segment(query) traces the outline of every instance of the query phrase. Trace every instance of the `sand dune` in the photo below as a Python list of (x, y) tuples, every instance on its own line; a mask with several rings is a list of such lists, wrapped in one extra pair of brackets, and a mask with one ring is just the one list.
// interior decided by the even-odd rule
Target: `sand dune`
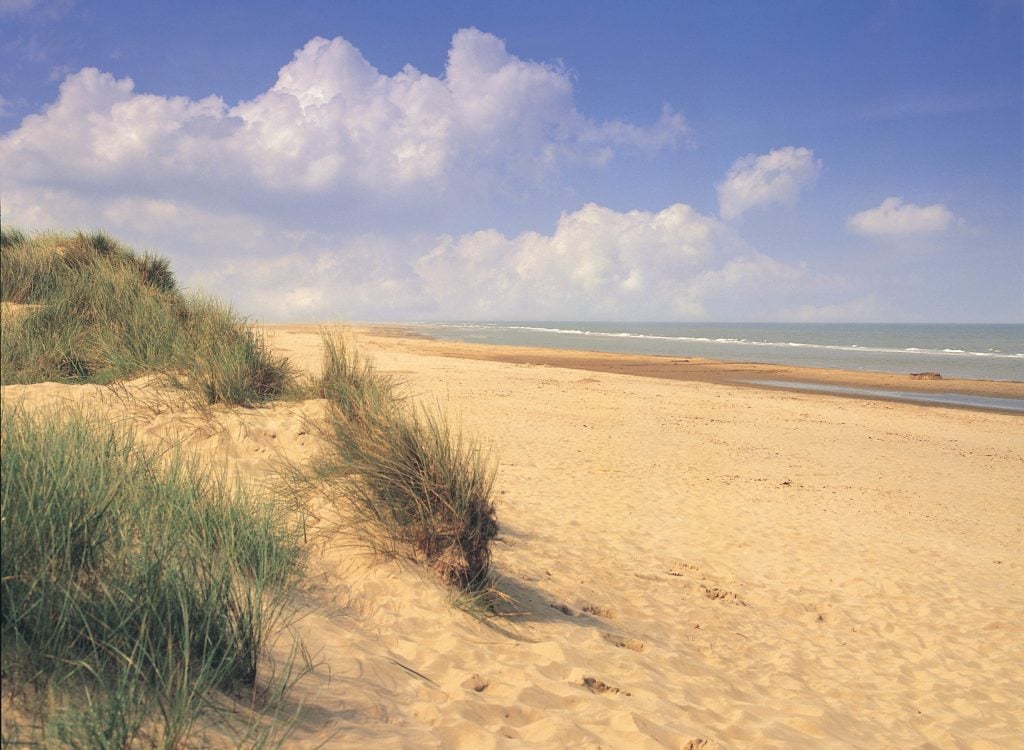
[[(516, 601), (517, 614), (489, 626), (450, 606), (447, 593), (423, 574), (399, 562), (375, 563), (351, 545), (332, 545), (313, 559), (295, 627), (317, 666), (291, 694), (299, 719), (289, 746), (709, 748), (935, 747), (1009, 748), (1024, 734), (1024, 489), (1024, 417), (1000, 414), (444, 356), (427, 342), (362, 333), (361, 349), (383, 369), (401, 374), (417, 398), (439, 402), (466, 430), (491, 446), (501, 461), (495, 496), (502, 528), (494, 559), (502, 590)], [(266, 477), (280, 456), (303, 461), (317, 448), (303, 421), (323, 408), (321, 402), (286, 403), (259, 410), (213, 410), (210, 420), (159, 404), (151, 383), (138, 381), (105, 408), (132, 421), (147, 440), (182, 442), (226, 459), (246, 476)], [(303, 366), (316, 367), (319, 339), (311, 327), (280, 326), (269, 331), (276, 346)], [(5, 387), (5, 398), (90, 401), (114, 398), (106, 388), (45, 385)], [(291, 645), (287, 634), (275, 646), (280, 660)]]

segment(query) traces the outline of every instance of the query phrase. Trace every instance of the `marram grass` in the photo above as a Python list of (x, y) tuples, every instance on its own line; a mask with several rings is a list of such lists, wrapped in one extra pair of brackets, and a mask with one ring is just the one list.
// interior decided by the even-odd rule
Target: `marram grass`
[[(2, 418), (2, 584), (0, 588), (4, 690), (22, 697), (38, 720), (12, 741), (85, 747), (175, 747), (198, 743), (213, 717), (239, 712), (217, 710), (243, 695), (260, 704), (254, 716), (272, 714), (292, 671), (268, 685), (260, 666), (266, 640), (282, 619), (303, 556), (301, 520), (272, 498), (255, 496), (190, 457), (154, 455), (136, 446), (131, 433), (80, 413), (32, 412), (5, 403)], [(315, 394), (327, 400), (326, 417), (318, 427), (328, 446), (312, 466), (294, 468), (304, 494), (313, 485), (329, 494), (365, 544), (388, 554), (410, 557), (436, 571), (465, 598), (487, 598), (492, 543), (499, 529), (490, 496), (496, 470), (490, 456), (451, 427), (440, 411), (421, 408), (402, 396), (399, 384), (357, 355), (341, 337), (325, 335), (323, 376), (303, 386), (289, 360), (272, 354), (258, 331), (216, 300), (182, 293), (165, 259), (136, 253), (102, 233), (28, 235), (0, 227), (0, 376), (3, 384), (40, 382), (105, 383), (153, 372), (188, 390), (199, 405), (220, 403), (253, 406), (286, 396)], [(238, 744), (265, 744), (269, 735), (254, 722), (232, 722)]]
[(136, 445), (130, 433), (79, 414), (35, 411), (4, 403), (0, 435), (3, 469), (0, 480), (2, 666), (6, 690), (16, 690), (31, 710), (41, 715), (34, 740), (81, 747), (178, 746), (192, 739), (204, 716), (217, 716), (218, 695), (254, 696), (266, 639), (281, 622), (303, 560), (298, 520), (269, 498), (257, 496), (182, 454), (158, 457)]
[(181, 292), (166, 259), (150, 255), (139, 255), (102, 233), (40, 234), (30, 237), (5, 227), (0, 234), (0, 299), (22, 307), (18, 311), (6, 310), (0, 322), (0, 378), (3, 384), (48, 381), (106, 383), (150, 372), (159, 372), (192, 391), (201, 402), (254, 406), (296, 391), (296, 373), (285, 358), (273, 355), (257, 331), (220, 302)]
[(450, 427), (439, 411), (419, 408), (399, 396), (397, 383), (358, 355), (340, 335), (323, 334), (324, 364), (319, 389), (328, 402), (326, 421), (321, 431), (327, 445), (309, 474), (334, 501), (341, 513), (352, 521), (360, 538), (378, 551), (410, 557), (439, 572), (441, 577), (458, 589), (471, 592), (488, 586), (491, 545), (499, 529), (490, 496), (495, 474), (490, 456)]

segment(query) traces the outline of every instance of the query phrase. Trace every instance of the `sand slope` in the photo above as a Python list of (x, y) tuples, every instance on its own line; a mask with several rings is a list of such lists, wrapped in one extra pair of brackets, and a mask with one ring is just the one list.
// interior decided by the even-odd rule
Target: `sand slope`
[[(372, 564), (356, 548), (334, 545), (315, 557), (300, 603), (305, 615), (295, 626), (317, 666), (291, 693), (299, 712), (292, 746), (459, 747), (934, 747), (1011, 748), (1024, 734), (1024, 668), (1018, 655), (1024, 639), (1024, 419), (1016, 416), (435, 356), (411, 341), (363, 336), (361, 349), (385, 369), (402, 374), (420, 399), (441, 402), (470, 432), (489, 443), (501, 459), (496, 498), (503, 531), (494, 556), (502, 590), (516, 599), (519, 615), (492, 628), (451, 607), (434, 583), (401, 563)], [(225, 458), (250, 476), (266, 476), (276, 453), (301, 461), (317, 448), (303, 423), (323, 405), (308, 401), (257, 410), (215, 410), (212, 421), (136, 404), (131, 418), (154, 440), (178, 439)], [(315, 332), (282, 327), (272, 332), (278, 347), (311, 367), (318, 357)], [(5, 388), (6, 397), (100, 399), (105, 389), (48, 385)], [(290, 646), (287, 635), (275, 647), (280, 658)]]

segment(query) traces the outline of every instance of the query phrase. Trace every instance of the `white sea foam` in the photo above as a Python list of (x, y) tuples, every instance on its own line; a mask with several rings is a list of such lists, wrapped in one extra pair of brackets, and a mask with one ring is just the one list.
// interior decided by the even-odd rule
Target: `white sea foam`
[[(791, 347), (841, 351), (872, 352), (890, 354), (910, 353), (915, 354), (948, 355), (965, 355), (1024, 359), (1024, 353), (1004, 353), (997, 349), (980, 352), (952, 348), (930, 349), (919, 347), (887, 347), (867, 346), (859, 344), (835, 344), (789, 341), (781, 342), (728, 337), (672, 336), (640, 333), (601, 331), (533, 326), (512, 325), (504, 326), (494, 325), (489, 327), (554, 334), (612, 338), (628, 338), (642, 340), (711, 343), (766, 347)], [(447, 324), (456, 327), (460, 327), (455, 324)]]
[(938, 371), (948, 377), (1024, 381), (1024, 325), (944, 325), (798, 324), (704, 324), (638, 323), (582, 325), (574, 323), (450, 322), (426, 324), (446, 338), (466, 338), (478, 342), (562, 348), (583, 348), (607, 351), (686, 356), (797, 365), (897, 372)]

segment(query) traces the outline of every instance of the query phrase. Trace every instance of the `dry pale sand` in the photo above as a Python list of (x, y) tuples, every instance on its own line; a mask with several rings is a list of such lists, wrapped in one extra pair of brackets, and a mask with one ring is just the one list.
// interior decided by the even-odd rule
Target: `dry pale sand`
[[(676, 380), (510, 361), (485, 361), (475, 349), (363, 331), (359, 348), (385, 370), (401, 374), (421, 400), (439, 403), (501, 460), (495, 496), (502, 528), (494, 559), (502, 591), (515, 598), (519, 614), (490, 627), (455, 608), (430, 578), (398, 562), (374, 564), (350, 546), (332, 546), (314, 559), (300, 603), (304, 616), (294, 626), (318, 666), (290, 694), (300, 713), (289, 747), (327, 747), (1013, 748), (1024, 732), (1024, 416), (738, 387), (722, 378)], [(152, 386), (135, 382), (107, 413), (126, 415), (146, 439), (192, 444), (255, 477), (272, 474), (275, 455), (303, 461), (317, 448), (303, 421), (323, 408), (318, 401), (190, 416), (153, 397)], [(319, 340), (313, 327), (281, 326), (268, 329), (275, 344), (302, 365), (316, 368)], [(5, 399), (110, 401), (104, 388), (45, 385), (5, 388)], [(280, 658), (289, 649), (287, 635), (274, 648)]]

